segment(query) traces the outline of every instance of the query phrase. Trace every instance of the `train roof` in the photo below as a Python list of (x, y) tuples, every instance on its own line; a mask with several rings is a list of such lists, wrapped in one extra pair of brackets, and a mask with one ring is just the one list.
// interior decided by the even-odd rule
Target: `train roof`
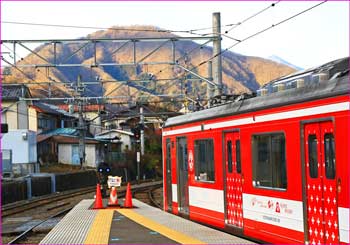
[(343, 76), (303, 87), (290, 89), (267, 95), (225, 104), (215, 107), (195, 112), (180, 116), (170, 118), (164, 123), (164, 128), (179, 125), (220, 117), (241, 114), (259, 110), (277, 107), (299, 103), (331, 97), (342, 95), (350, 94), (349, 75), (347, 71)]

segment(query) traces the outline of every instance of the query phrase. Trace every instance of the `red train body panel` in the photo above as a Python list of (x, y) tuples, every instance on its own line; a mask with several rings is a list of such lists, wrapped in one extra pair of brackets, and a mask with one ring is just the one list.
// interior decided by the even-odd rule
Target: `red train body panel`
[(263, 96), (235, 102), (177, 117), (168, 119), (163, 129), (164, 197), (164, 209), (178, 215), (243, 236), (269, 243), (294, 243), (327, 244), (349, 243), (349, 194), (350, 190), (349, 145), (350, 102), (349, 91), (349, 78), (348, 75), (315, 85), (283, 91), (266, 97)]

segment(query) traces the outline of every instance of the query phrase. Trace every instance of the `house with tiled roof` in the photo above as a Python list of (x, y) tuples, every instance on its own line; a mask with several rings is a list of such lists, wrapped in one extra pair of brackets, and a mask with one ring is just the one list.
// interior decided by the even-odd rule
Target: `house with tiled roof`
[[(24, 84), (12, 85), (2, 84), (1, 89), (1, 94), (2, 98), (1, 105), (1, 123), (6, 123), (8, 126), (8, 133), (1, 135), (1, 144), (2, 156), (8, 157), (10, 159), (2, 159), (3, 162), (7, 162), (9, 166), (4, 166), (10, 171), (19, 174), (26, 174), (40, 171), (37, 162), (36, 133), (35, 130), (36, 117), (35, 110), (31, 109), (32, 102), (26, 99), (31, 99), (31, 94), (27, 86), (23, 85)], [(3, 161), (5, 160), (11, 160), (9, 161)]]
[(31, 97), (31, 93), (27, 86), (23, 85), (24, 84), (12, 85), (2, 84), (1, 93), (1, 123), (7, 123), (9, 130), (22, 129), (33, 129), (30, 120), (32, 116), (32, 111), (30, 111), (30, 106), (32, 103), (31, 101), (21, 100), (26, 99)]
[[(43, 163), (48, 162), (56, 162), (64, 164), (75, 165), (80, 165), (79, 146), (79, 130), (72, 128), (57, 128), (57, 129), (46, 131), (41, 133), (37, 135), (39, 161)], [(104, 160), (105, 150), (104, 144), (108, 142), (102, 139), (96, 139), (88, 132), (84, 140), (85, 142), (85, 161), (83, 164), (84, 167), (96, 168), (97, 165)]]
[(55, 105), (41, 102), (34, 101), (30, 108), (35, 109), (37, 119), (36, 130), (38, 134), (42, 133), (42, 132), (51, 130), (59, 128), (68, 128), (77, 126), (78, 122), (78, 117), (75, 115), (73, 115), (66, 111)]

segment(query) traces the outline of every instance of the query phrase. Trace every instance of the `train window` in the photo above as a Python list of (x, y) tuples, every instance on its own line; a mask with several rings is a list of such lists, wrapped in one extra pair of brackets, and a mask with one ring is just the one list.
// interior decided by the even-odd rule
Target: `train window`
[(214, 160), (214, 147), (213, 140), (211, 139), (206, 139), (202, 140), (196, 140), (194, 146), (195, 144), (195, 160), (194, 158), (195, 170), (196, 180), (201, 181), (215, 181)]
[(171, 167), (171, 146), (170, 139), (167, 139), (166, 144), (166, 165), (167, 171), (170, 171)]
[(260, 135), (253, 135), (252, 138), (253, 166), (253, 185), (256, 187), (265, 187), (281, 189), (287, 189), (286, 161), (285, 154), (286, 154), (285, 145), (285, 138), (284, 134), (280, 133), (274, 133), (276, 134)]
[(334, 137), (332, 133), (326, 133), (324, 137), (324, 144), (325, 160), (325, 164), (326, 178), (329, 179), (334, 179), (335, 177), (335, 156), (334, 141)]
[(236, 171), (237, 173), (241, 173), (241, 161), (240, 146), (240, 140), (236, 140), (235, 144), (236, 142)]
[(232, 141), (230, 140), (228, 141), (227, 142), (227, 152), (228, 168), (228, 172), (231, 173), (232, 173), (233, 168), (232, 167)]
[(312, 178), (317, 178), (318, 176), (318, 161), (317, 144), (317, 140), (316, 135), (309, 135), (308, 138), (308, 150), (309, 168), (309, 176)]

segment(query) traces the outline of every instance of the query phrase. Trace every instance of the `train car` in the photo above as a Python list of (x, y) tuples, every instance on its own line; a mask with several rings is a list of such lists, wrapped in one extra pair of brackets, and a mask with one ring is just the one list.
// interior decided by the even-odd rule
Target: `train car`
[[(349, 243), (349, 201), (350, 183), (349, 152), (350, 96), (349, 75), (349, 59), (345, 58), (345, 69), (333, 72), (326, 81), (312, 82), (281, 91), (244, 100), (238, 100), (200, 111), (168, 119), (163, 126), (164, 210), (232, 233), (266, 243), (345, 244)], [(289, 83), (300, 81), (300, 75), (289, 78)], [(320, 78), (314, 69), (312, 76)]]

